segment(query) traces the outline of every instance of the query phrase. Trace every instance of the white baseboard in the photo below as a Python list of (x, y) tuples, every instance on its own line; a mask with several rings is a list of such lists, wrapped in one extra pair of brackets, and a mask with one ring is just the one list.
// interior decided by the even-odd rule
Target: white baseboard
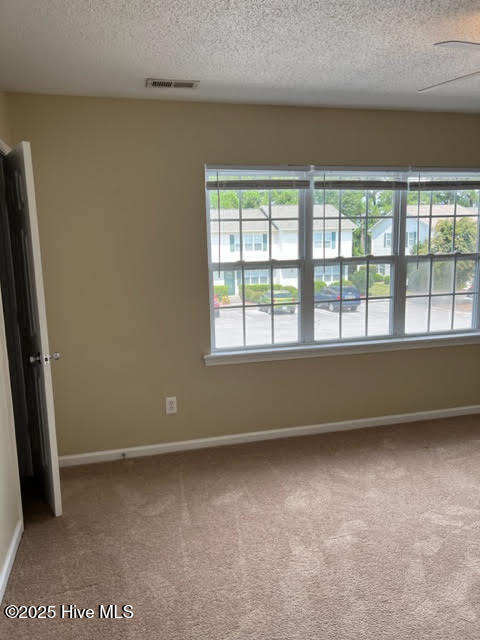
[(1, 605), (5, 593), (9, 577), (11, 572), (18, 548), (24, 529), (22, 520), (19, 520), (16, 525), (7, 553), (3, 565), (0, 570), (0, 603)]
[(118, 449), (91, 452), (87, 453), (61, 456), (58, 461), (61, 467), (95, 463), (135, 457), (150, 456), (173, 452), (237, 444), (258, 441), (310, 435), (394, 424), (428, 420), (480, 413), (480, 404), (468, 406), (374, 417), (311, 425), (268, 430), (172, 442)]

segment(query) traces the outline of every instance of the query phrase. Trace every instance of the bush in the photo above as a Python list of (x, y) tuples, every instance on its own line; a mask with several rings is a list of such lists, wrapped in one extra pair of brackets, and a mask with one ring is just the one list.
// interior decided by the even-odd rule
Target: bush
[(218, 297), (220, 299), (224, 297), (228, 297), (228, 286), (226, 285), (215, 285), (214, 288), (214, 292)]
[[(363, 296), (366, 292), (366, 266), (361, 266), (357, 271), (353, 271), (350, 275), (350, 278), (353, 284), (360, 292)], [(369, 282), (372, 283), (376, 281), (377, 269), (376, 265), (371, 265), (369, 269)], [(380, 279), (383, 280), (383, 278)]]
[(270, 285), (245, 285), (245, 289), (244, 294), (246, 303), (247, 301), (252, 303), (259, 302), (261, 299), (270, 288)]
[(384, 278), (385, 285), (386, 284), (390, 284), (390, 276), (388, 275), (387, 274)]
[[(342, 286), (352, 286), (352, 281), (347, 279), (344, 279), (342, 282)], [(340, 281), (336, 281), (332, 283), (331, 286), (340, 286)]]
[(375, 273), (374, 276), (374, 282), (384, 282), (384, 276), (379, 273)]
[(370, 286), (369, 291), (369, 295), (374, 297), (378, 297), (387, 296), (390, 294), (390, 289), (388, 284), (376, 282)]
[(314, 289), (315, 293), (318, 293), (319, 292), (327, 286), (326, 282), (325, 282), (322, 280), (316, 280), (314, 283)]
[(269, 290), (270, 288), (270, 284), (246, 284), (245, 286), (245, 290), (255, 291), (260, 292), (264, 292)]

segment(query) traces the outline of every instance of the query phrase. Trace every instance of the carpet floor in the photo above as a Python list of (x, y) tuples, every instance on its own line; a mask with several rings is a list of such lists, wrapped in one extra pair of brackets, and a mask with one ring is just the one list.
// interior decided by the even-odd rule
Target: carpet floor
[[(473, 416), (273, 441), (65, 469), (61, 472), (65, 516), (54, 520), (41, 512), (30, 513), (3, 604), (57, 605), (55, 620), (0, 620), (1, 639), (42, 639), (265, 640), (477, 640), (480, 636), (480, 417)], [(98, 604), (133, 605), (133, 619), (98, 619)], [(94, 619), (59, 619), (61, 603), (96, 609)]]

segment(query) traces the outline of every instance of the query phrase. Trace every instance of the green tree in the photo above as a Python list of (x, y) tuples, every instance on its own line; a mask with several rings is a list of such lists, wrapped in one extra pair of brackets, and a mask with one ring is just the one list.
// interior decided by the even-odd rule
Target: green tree
[[(476, 251), (477, 237), (477, 225), (475, 221), (469, 218), (461, 217), (456, 220), (455, 227), (455, 238), (453, 238), (454, 224), (452, 218), (439, 220), (436, 226), (431, 243), (431, 249), (432, 253), (449, 253), (453, 249), (462, 253), (473, 253)], [(458, 260), (456, 270), (456, 287), (462, 290), (473, 278), (474, 265), (472, 261), (468, 260)], [(434, 264), (436, 282), (441, 281), (447, 286), (451, 275), (446, 264), (442, 262)]]
[[(430, 249), (433, 254), (450, 254), (453, 250), (462, 253), (475, 253), (477, 243), (477, 222), (469, 217), (458, 217), (455, 223), (455, 238), (454, 234), (454, 225), (453, 218), (439, 219), (432, 233)], [(446, 260), (440, 262), (436, 261), (433, 265), (433, 275), (436, 287), (451, 291), (452, 269), (452, 262)], [(473, 260), (461, 260), (457, 260), (455, 288), (462, 290), (473, 280), (474, 266)], [(426, 254), (428, 250), (428, 240), (413, 247), (412, 254)], [(412, 273), (413, 280), (409, 278), (409, 288), (416, 287), (415, 277)]]
[(295, 190), (272, 190), (271, 195), (272, 205), (285, 205), (298, 204), (299, 198), (299, 192), (296, 188)]

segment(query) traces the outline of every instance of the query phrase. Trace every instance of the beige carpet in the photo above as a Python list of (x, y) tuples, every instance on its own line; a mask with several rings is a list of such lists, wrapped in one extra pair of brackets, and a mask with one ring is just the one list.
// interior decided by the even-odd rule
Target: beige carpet
[(110, 603), (134, 605), (133, 620), (0, 620), (1, 639), (79, 639), (228, 640), (424, 640), (478, 640), (480, 636), (480, 417), (460, 418), (199, 451), (67, 469), (62, 474), (65, 517), (54, 520), (37, 513), (30, 517), (3, 604), (75, 604), (81, 608)]

